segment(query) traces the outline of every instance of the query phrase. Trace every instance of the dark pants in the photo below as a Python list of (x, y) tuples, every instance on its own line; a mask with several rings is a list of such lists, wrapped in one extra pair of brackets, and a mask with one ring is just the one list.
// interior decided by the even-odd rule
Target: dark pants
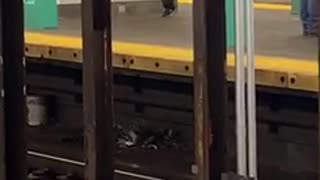
[(175, 9), (175, 0), (162, 0), (162, 4), (165, 9)]
[(319, 4), (320, 4), (319, 0), (301, 0), (301, 14), (300, 12), (302, 22), (303, 24), (304, 31), (308, 33), (317, 33), (318, 31), (320, 20), (320, 13)]

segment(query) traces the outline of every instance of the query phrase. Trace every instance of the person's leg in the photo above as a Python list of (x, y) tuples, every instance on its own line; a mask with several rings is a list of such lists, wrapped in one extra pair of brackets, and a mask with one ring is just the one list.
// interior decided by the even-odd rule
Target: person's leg
[(308, 3), (310, 0), (301, 0), (301, 2), (300, 17), (302, 22), (303, 30), (304, 35), (307, 35), (309, 31), (309, 24), (308, 20), (309, 16), (309, 10), (308, 12), (309, 8)]
[(309, 26), (310, 33), (314, 35), (318, 34), (320, 19), (320, 11), (319, 7), (320, 3), (319, 0), (308, 0), (310, 1), (308, 5), (309, 16), (309, 20), (308, 20), (310, 24)]
[(162, 4), (165, 10), (164, 9), (163, 17), (166, 17), (171, 15), (175, 10), (176, 9), (175, 0), (161, 0), (162, 2)]
[(174, 9), (175, 7), (174, 0), (162, 0), (162, 4), (165, 9)]

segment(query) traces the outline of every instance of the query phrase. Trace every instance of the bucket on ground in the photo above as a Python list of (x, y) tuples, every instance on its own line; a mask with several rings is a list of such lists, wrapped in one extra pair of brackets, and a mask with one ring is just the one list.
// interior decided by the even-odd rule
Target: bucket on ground
[(48, 120), (47, 100), (45, 97), (37, 96), (27, 96), (26, 101), (27, 105), (28, 121), (28, 125), (31, 126), (38, 126), (46, 124)]

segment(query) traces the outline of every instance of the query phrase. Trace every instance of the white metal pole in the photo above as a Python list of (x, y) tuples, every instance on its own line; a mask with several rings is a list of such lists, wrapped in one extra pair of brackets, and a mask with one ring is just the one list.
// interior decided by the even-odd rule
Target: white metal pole
[(238, 174), (243, 176), (247, 176), (247, 152), (246, 125), (245, 102), (245, 75), (244, 58), (245, 48), (244, 43), (245, 45), (244, 30), (244, 0), (235, 0), (235, 6), (236, 28), (236, 53), (235, 51), (236, 57), (236, 129), (237, 151), (237, 168)]
[(257, 179), (257, 140), (256, 135), (257, 137), (256, 130), (256, 107), (255, 72), (255, 51), (254, 44), (255, 38), (254, 23), (254, 4), (253, 0), (247, 0), (246, 5), (246, 21), (247, 27), (246, 32), (247, 46), (247, 100), (248, 108), (247, 106), (248, 128), (248, 147), (249, 175), (252, 178)]

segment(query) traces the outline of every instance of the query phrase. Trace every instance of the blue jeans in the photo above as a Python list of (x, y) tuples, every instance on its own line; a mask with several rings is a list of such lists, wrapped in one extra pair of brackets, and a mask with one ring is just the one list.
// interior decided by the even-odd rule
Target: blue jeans
[(318, 30), (320, 21), (320, 17), (319, 0), (301, 0), (301, 13), (300, 13), (303, 26), (304, 32), (309, 33), (318, 33)]

